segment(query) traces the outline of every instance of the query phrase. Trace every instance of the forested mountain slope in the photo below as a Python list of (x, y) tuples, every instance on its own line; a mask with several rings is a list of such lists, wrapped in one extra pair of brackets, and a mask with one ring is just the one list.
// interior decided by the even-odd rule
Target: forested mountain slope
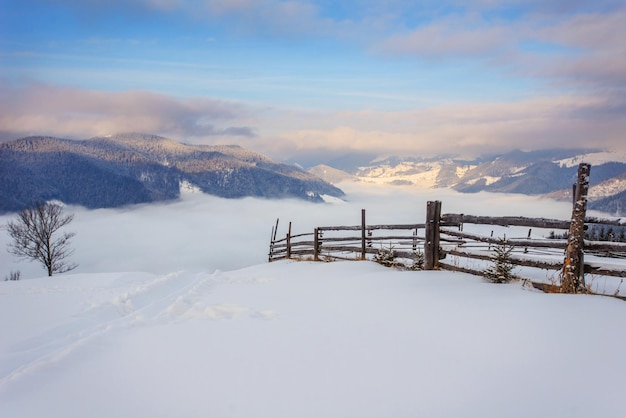
[(322, 202), (322, 194), (337, 197), (344, 195), (341, 190), (295, 166), (276, 162), (260, 154), (235, 146), (208, 146), (183, 144), (166, 138), (150, 135), (133, 133), (85, 140), (72, 140), (49, 137), (30, 137), (0, 144), (0, 212), (16, 211), (35, 202), (54, 199), (91, 208), (111, 207), (173, 199), (179, 197), (181, 184), (191, 184), (203, 192), (223, 197), (234, 198), (249, 196), (276, 198), (293, 197)]

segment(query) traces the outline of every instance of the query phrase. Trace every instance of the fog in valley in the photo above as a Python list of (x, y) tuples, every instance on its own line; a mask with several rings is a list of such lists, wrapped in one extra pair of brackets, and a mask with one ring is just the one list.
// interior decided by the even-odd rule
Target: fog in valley
[[(529, 196), (482, 193), (474, 194), (461, 194), (448, 189), (423, 189), (407, 186), (380, 186), (362, 183), (345, 182), (339, 185), (346, 193), (344, 201), (334, 200), (328, 203), (318, 204), (295, 200), (269, 200), (250, 198), (230, 200), (202, 194), (184, 194), (179, 200), (166, 203), (131, 206), (119, 209), (88, 210), (68, 205), (67, 211), (75, 214), (74, 221), (64, 229), (76, 233), (70, 244), (75, 251), (70, 260), (79, 264), (78, 268), (66, 274), (141, 271), (160, 274), (179, 271), (200, 272), (225, 271), (267, 262), (267, 257), (272, 226), (280, 219), (278, 235), (283, 237), (291, 220), (293, 234), (312, 232), (316, 226), (345, 225), (360, 225), (360, 209), (366, 209), (368, 224), (424, 223), (428, 200), (442, 200), (442, 213), (462, 213), (475, 215), (524, 216), (569, 219), (572, 210), (569, 203)], [(20, 260), (6, 251), (9, 238), (4, 226), (15, 214), (0, 216), (2, 228), (0, 235), (0, 274), (3, 279), (11, 271), (20, 271), (23, 279), (45, 276), (45, 271), (38, 263)]]

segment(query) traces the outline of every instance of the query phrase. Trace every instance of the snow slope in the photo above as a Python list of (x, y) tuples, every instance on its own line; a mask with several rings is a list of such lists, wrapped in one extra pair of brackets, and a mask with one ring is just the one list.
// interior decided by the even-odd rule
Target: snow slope
[(549, 295), (526, 290), (516, 285), (494, 285), (466, 275), (437, 272), (398, 272), (367, 262), (320, 263), (280, 262), (226, 272), (158, 275), (136, 274), (68, 275), (54, 280), (38, 279), (0, 283), (0, 320), (2, 324), (0, 395), (3, 416), (124, 417), (508, 417), (551, 416), (584, 417), (614, 417), (623, 416), (625, 353), (626, 304), (618, 300), (598, 297)]
[(555, 161), (559, 165), (567, 167), (574, 167), (583, 162), (591, 164), (592, 166), (604, 164), (611, 162), (626, 162), (626, 154), (624, 153), (603, 151), (604, 152), (596, 152), (585, 154), (579, 155), (571, 158)]

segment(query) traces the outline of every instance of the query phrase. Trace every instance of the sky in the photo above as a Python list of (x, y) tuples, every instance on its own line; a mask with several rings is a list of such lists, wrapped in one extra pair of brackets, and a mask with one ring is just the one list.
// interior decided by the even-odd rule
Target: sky
[(354, 153), (424, 156), (447, 154), (469, 156), (520, 149), (580, 147), (625, 151), (626, 117), (626, 3), (622, 0), (431, 0), (417, 1), (395, 0), (291, 0), (0, 0), (0, 138), (8, 140), (30, 135), (48, 135), (80, 139), (131, 131), (156, 134), (192, 144), (238, 144), (280, 160), (323, 159)]

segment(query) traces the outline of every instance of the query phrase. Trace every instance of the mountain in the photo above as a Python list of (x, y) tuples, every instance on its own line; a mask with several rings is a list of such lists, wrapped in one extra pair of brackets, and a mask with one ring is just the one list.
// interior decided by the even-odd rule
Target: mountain
[(327, 165), (322, 164), (313, 167), (308, 170), (308, 172), (332, 184), (336, 184), (342, 181), (348, 180), (355, 179), (355, 176), (345, 171), (334, 168)]
[(580, 162), (592, 163), (590, 183), (589, 208), (618, 214), (626, 208), (626, 155), (595, 150), (556, 149), (526, 152), (518, 151), (472, 160), (466, 160), (445, 156), (425, 159), (421, 158), (391, 157), (375, 160), (355, 170), (353, 174), (361, 181), (395, 185), (412, 185), (429, 188), (440, 187), (449, 187), (464, 193), (473, 193), (483, 191), (499, 193), (516, 193), (532, 195), (547, 195), (554, 198), (566, 200), (571, 199), (571, 186), (576, 180), (577, 167)]
[(91, 208), (116, 207), (124, 205), (176, 199), (180, 194), (181, 184), (198, 189), (205, 193), (230, 198), (250, 196), (273, 198), (295, 197), (313, 201), (322, 201), (323, 194), (341, 198), (343, 191), (295, 166), (276, 162), (262, 155), (234, 145), (218, 146), (188, 145), (158, 136), (133, 133), (82, 140), (72, 140), (49, 137), (30, 137), (0, 144), (0, 212), (19, 210), (37, 201), (54, 199)]

